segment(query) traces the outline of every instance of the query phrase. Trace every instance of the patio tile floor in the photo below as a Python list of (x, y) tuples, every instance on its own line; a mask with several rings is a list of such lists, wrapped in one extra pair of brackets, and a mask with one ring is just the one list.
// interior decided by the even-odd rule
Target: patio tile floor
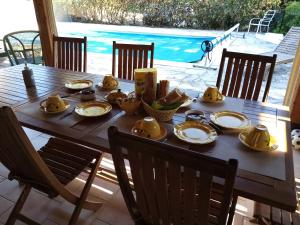
[[(131, 219), (120, 190), (119, 186), (96, 178), (90, 196), (92, 199), (96, 198), (104, 201), (104, 205), (98, 211), (94, 212), (86, 210), (82, 211), (78, 224), (83, 225), (133, 225), (133, 221)], [(49, 199), (45, 194), (33, 189), (23, 209), (24, 214), (44, 225), (63, 225), (67, 224), (73, 209), (73, 205), (72, 205), (59, 196), (53, 199)], [(21, 191), (21, 186), (15, 181), (11, 181), (7, 180), (8, 170), (0, 163), (0, 224), (5, 224), (9, 214)], [(247, 221), (252, 217), (253, 213), (254, 202), (244, 198), (239, 198), (233, 225), (251, 224)], [(44, 134), (37, 135), (37, 132), (29, 129), (24, 129), (37, 150), (47, 139)], [(69, 184), (70, 189), (75, 192), (79, 192), (83, 186), (81, 180), (87, 175), (80, 175), (77, 180), (74, 181)], [(19, 220), (16, 225), (24, 225)], [(300, 175), (300, 171), (295, 171), (296, 175)], [(298, 152), (296, 152), (297, 156), (296, 159), (298, 159)]]

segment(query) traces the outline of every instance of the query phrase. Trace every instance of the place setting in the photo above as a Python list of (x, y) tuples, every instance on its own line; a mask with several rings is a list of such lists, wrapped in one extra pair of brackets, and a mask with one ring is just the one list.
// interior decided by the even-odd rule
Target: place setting
[[(95, 90), (92, 89), (93, 85), (93, 81), (89, 80), (73, 80), (65, 83), (65, 86), (68, 90), (75, 91), (74, 93), (66, 95), (61, 96), (58, 94), (50, 96), (40, 102), (40, 111), (46, 114), (63, 114), (64, 115), (59, 118), (62, 119), (71, 115), (72, 115), (74, 111), (76, 115), (87, 118), (92, 117), (97, 117), (102, 116), (108, 113), (112, 110), (112, 106), (108, 102), (104, 101), (98, 101), (99, 96), (96, 97)], [(78, 103), (76, 100), (76, 103), (72, 110), (69, 110), (69, 112), (64, 114), (63, 113), (67, 110), (70, 109), (70, 105), (69, 101), (71, 97), (76, 97), (74, 96), (79, 96)]]
[(215, 104), (219, 104), (224, 103), (225, 99), (225, 96), (222, 95), (216, 86), (208, 86), (204, 92), (203, 94), (199, 94), (199, 96), (197, 100), (203, 103)]
[(255, 126), (248, 129), (248, 130), (244, 131), (239, 134), (239, 139), (243, 145), (247, 147), (249, 149), (262, 152), (268, 152), (276, 150), (279, 147), (276, 141), (276, 140), (275, 136), (271, 135), (268, 129), (265, 125), (260, 124)]
[(96, 86), (96, 88), (100, 90), (101, 91), (110, 91), (115, 90), (119, 88), (119, 82), (113, 75), (109, 74), (105, 75), (101, 83), (100, 81)]

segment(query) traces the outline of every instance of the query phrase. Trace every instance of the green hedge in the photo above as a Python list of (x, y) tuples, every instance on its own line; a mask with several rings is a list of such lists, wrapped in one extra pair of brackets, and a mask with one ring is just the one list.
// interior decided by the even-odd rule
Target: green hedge
[(276, 28), (274, 30), (275, 32), (284, 33), (284, 34), (288, 32), (289, 29), (293, 26), (300, 26), (300, 2), (298, 1), (294, 1), (288, 3), (284, 11), (283, 12), (283, 17), (281, 22), (277, 24)]
[(197, 28), (200, 29), (226, 29), (237, 23), (241, 23), (245, 29), (249, 21), (253, 17), (261, 17), (267, 9), (279, 9), (283, 1), (281, 0), (192, 0), (105, 0), (53, 0), (55, 8), (63, 11), (67, 11), (70, 16), (74, 21), (100, 23), (141, 25), (138, 18), (142, 18), (141, 24), (149, 26), (170, 27)]

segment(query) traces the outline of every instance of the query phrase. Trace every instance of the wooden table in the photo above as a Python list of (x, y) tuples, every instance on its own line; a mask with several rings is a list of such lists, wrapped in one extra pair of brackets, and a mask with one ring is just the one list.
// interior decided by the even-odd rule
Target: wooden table
[[(237, 195), (274, 206), (289, 211), (294, 211), (296, 207), (296, 200), (294, 178), (292, 149), (290, 143), (290, 127), (289, 114), (286, 109), (251, 101), (226, 97), (224, 104), (211, 105), (198, 102), (193, 103), (191, 108), (205, 111), (207, 114), (222, 110), (232, 110), (244, 113), (250, 118), (253, 124), (263, 123), (268, 126), (279, 142), (279, 150), (272, 152), (257, 152), (249, 150), (240, 143), (236, 133), (227, 133), (220, 135), (215, 143), (207, 145), (189, 145), (178, 140), (173, 134), (173, 125), (184, 121), (184, 110), (179, 110), (171, 122), (162, 124), (168, 129), (168, 135), (163, 142), (196, 151), (202, 154), (208, 155), (222, 159), (237, 158), (240, 163), (234, 190)], [(110, 152), (106, 131), (109, 126), (113, 125), (124, 131), (129, 132), (135, 121), (146, 115), (128, 116), (118, 108), (114, 106), (112, 112), (102, 117), (92, 119), (78, 116), (72, 110), (76, 104), (80, 101), (78, 96), (72, 96), (65, 99), (71, 103), (70, 109), (60, 115), (45, 115), (39, 109), (39, 101), (46, 99), (48, 95), (55, 94), (65, 95), (72, 93), (63, 86), (66, 81), (72, 79), (92, 79), (95, 85), (102, 80), (103, 76), (84, 73), (79, 73), (39, 66), (32, 66), (36, 82), (36, 88), (26, 89), (21, 75), (22, 65), (0, 70), (0, 105), (8, 105), (13, 107), (20, 122), (27, 127), (96, 148), (101, 151)], [(133, 91), (133, 83), (126, 81), (119, 82), (124, 91)], [(96, 90), (97, 100), (102, 100), (107, 92)], [(198, 93), (187, 91), (193, 98)]]

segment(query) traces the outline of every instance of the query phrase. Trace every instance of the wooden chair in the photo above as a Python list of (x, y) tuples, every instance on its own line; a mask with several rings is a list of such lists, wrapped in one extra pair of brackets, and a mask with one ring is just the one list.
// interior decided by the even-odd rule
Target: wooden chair
[(53, 35), (53, 52), (54, 60), (53, 58), (54, 65), (55, 67), (63, 69), (81, 72), (86, 72), (87, 64), (87, 39), (86, 37), (82, 38), (60, 37)]
[[(9, 179), (15, 179), (24, 184), (24, 188), (11, 213), (5, 225), (13, 225), (17, 219), (29, 224), (37, 225), (38, 223), (20, 213), (21, 210), (30, 192), (32, 187), (48, 194), (50, 198), (60, 195), (69, 202), (74, 204), (75, 208), (68, 225), (76, 224), (82, 208), (92, 210), (96, 210), (103, 204), (100, 202), (87, 201), (87, 196), (92, 184), (98, 168), (102, 155), (101, 153), (93, 150), (61, 139), (51, 138), (47, 144), (39, 151), (35, 151), (33, 146), (18, 122), (11, 108), (3, 106), (0, 110), (0, 129), (6, 132), (0, 132), (0, 161), (10, 170)], [(89, 167), (91, 171), (80, 196), (77, 196), (64, 187), (82, 172)]]
[[(183, 224), (187, 225), (196, 224), (202, 225), (211, 224), (226, 224), (227, 219), (232, 197), (233, 188), (238, 162), (234, 159), (225, 161), (210, 157), (191, 151), (131, 135), (119, 132), (116, 127), (110, 127), (108, 130), (109, 141), (117, 176), (121, 190), (129, 211), (136, 224), (174, 225)], [(130, 165), (133, 183), (130, 183), (125, 166), (127, 159)]]
[[(113, 48), (112, 71), (112, 75), (114, 76), (118, 75), (118, 78), (130, 80), (134, 80), (134, 70), (137, 68), (144, 68), (153, 67), (154, 47), (154, 42), (150, 45), (145, 45), (125, 44), (117, 43), (113, 40)], [(150, 61), (148, 58), (150, 52)], [(118, 54), (118, 58), (116, 58)], [(116, 65), (117, 60), (117, 66)]]
[[(277, 55), (269, 56), (258, 55), (242, 53), (234, 52), (230, 52), (223, 48), (223, 52), (216, 85), (224, 96), (236, 97), (244, 99), (248, 99), (258, 101), (260, 93), (263, 82), (264, 75), (266, 71), (266, 66), (270, 63), (270, 68), (269, 70), (265, 87), (263, 94), (262, 100), (264, 103), (267, 99), (271, 83)], [(225, 61), (227, 61), (227, 66), (224, 77), (223, 76)], [(221, 82), (222, 84), (222, 90), (221, 87)]]

